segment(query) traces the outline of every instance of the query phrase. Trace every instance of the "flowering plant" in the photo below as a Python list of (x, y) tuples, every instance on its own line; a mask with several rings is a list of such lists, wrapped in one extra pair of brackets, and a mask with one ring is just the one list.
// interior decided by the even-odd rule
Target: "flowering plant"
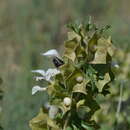
[(110, 82), (114, 80), (114, 75), (111, 69), (112, 63), (112, 58), (115, 49), (113, 45), (110, 37), (106, 38), (104, 35), (104, 31), (110, 27), (108, 26), (101, 29), (97, 28), (95, 24), (91, 24), (90, 21), (86, 24), (69, 24), (68, 26), (70, 30), (68, 33), (68, 39), (64, 45), (65, 49), (62, 58), (60, 55), (55, 49), (47, 51), (48, 52), (41, 54), (52, 58), (54, 64), (56, 68), (47, 70), (46, 72), (43, 70), (33, 70), (32, 72), (36, 73), (40, 73), (41, 75), (40, 77), (36, 77), (36, 80), (45, 80), (48, 82), (48, 86), (43, 88), (39, 86), (34, 86), (32, 90), (32, 95), (39, 91), (45, 91), (49, 94), (49, 99), (40, 110), (40, 112), (37, 117), (33, 118), (30, 122), (30, 127), (34, 130), (90, 130), (91, 128), (98, 129), (101, 127), (97, 124), (93, 117), (95, 112), (101, 108), (96, 100), (99, 95), (105, 95), (109, 94), (109, 86)]

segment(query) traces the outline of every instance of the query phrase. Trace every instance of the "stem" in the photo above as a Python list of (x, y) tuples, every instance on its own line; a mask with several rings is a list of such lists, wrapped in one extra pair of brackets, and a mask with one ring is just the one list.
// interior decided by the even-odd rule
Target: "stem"
[(69, 113), (66, 120), (65, 119), (65, 123), (63, 129), (64, 130), (66, 130), (68, 123), (70, 115), (70, 113)]
[(117, 129), (118, 123), (117, 125), (118, 121), (117, 123), (120, 112), (122, 103), (122, 98), (123, 92), (124, 82), (122, 81), (120, 85), (120, 95), (117, 107), (116, 115), (115, 128), (112, 130), (117, 130)]
[(124, 84), (125, 83), (121, 82), (120, 89), (120, 95), (117, 108), (116, 115), (117, 120), (118, 119), (121, 108), (122, 101), (123, 89)]

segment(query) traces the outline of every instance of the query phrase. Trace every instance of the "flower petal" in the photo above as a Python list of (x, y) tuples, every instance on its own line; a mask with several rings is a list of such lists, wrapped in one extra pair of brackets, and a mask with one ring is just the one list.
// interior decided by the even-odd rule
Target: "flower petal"
[(46, 52), (41, 54), (44, 56), (53, 57), (59, 57), (59, 54), (56, 49), (53, 49), (49, 50)]
[(47, 70), (46, 73), (46, 79), (48, 82), (51, 78), (52, 77), (60, 73), (60, 71), (56, 69), (51, 69), (51, 68)]
[(45, 81), (45, 77), (41, 77), (37, 76), (33, 78), (37, 79), (35, 80), (38, 81), (43, 80), (44, 79)]
[(43, 76), (45, 76), (45, 71), (43, 70), (38, 69), (40, 70), (33, 70), (30, 72), (37, 73), (38, 73), (42, 75)]
[(44, 91), (48, 88), (42, 88), (39, 86), (34, 86), (32, 89), (32, 95), (33, 95), (39, 91)]
[(58, 109), (59, 110), (57, 106), (53, 105), (51, 105), (49, 111), (49, 115), (50, 119), (54, 119), (57, 113), (58, 113)]
[(43, 80), (43, 79), (47, 81), (51, 82), (51, 78), (60, 73), (61, 72), (57, 69), (55, 68), (51, 68), (49, 69), (45, 72), (44, 70), (34, 70), (31, 72), (38, 73), (39, 73), (43, 76), (38, 76), (34, 77), (36, 78), (36, 81)]

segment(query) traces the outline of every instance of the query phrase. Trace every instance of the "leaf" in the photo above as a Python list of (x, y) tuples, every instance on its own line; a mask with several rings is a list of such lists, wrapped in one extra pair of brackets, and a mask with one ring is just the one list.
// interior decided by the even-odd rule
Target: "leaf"
[(95, 32), (92, 37), (88, 42), (88, 45), (86, 49), (87, 59), (89, 62), (93, 60), (95, 51), (96, 51), (96, 47), (98, 39), (98, 36), (96, 32)]
[(68, 33), (68, 40), (72, 40), (75, 39), (79, 42), (81, 39), (80, 35), (79, 35), (73, 31), (69, 32)]
[(42, 108), (41, 107), (39, 114), (29, 122), (29, 126), (33, 129), (31, 130), (42, 130), (47, 127), (46, 123), (47, 124), (48, 115), (43, 112)]
[(77, 102), (79, 103), (76, 104), (76, 108), (78, 108), (83, 105), (84, 105), (85, 101), (85, 99), (83, 99)]
[(73, 130), (80, 130), (73, 124), (72, 124)]
[(79, 106), (77, 109), (77, 113), (79, 118), (84, 120), (85, 119), (90, 119), (91, 116), (88, 116), (91, 114), (89, 114), (91, 110), (88, 106)]
[(98, 124), (93, 120), (87, 122), (83, 121), (82, 120), (81, 126), (82, 124), (82, 127), (88, 130), (98, 130), (100, 128)]
[(101, 92), (102, 92), (104, 86), (110, 82), (111, 80), (109, 73), (107, 73), (104, 75), (104, 79), (102, 80), (98, 80), (96, 83), (97, 87), (100, 93)]
[[(56, 82), (52, 82), (49, 86), (48, 84), (48, 89), (47, 90), (48, 94), (52, 97), (56, 97), (54, 98), (59, 99), (57, 98), (62, 99), (68, 95), (66, 92), (64, 87), (66, 87), (64, 85), (59, 83), (59, 81), (54, 81)], [(55, 105), (55, 100), (53, 98), (54, 102), (53, 102)]]
[(111, 39), (110, 38), (106, 39), (102, 37), (103, 38), (101, 38), (97, 41), (97, 45), (95, 47), (96, 50), (94, 58), (92, 62), (90, 63), (97, 64), (105, 64), (109, 62), (109, 58), (108, 60), (107, 58), (109, 54), (109, 57), (113, 56), (115, 49), (111, 42)]
[(112, 45), (111, 37), (108, 37), (107, 41), (108, 45), (108, 46), (107, 50), (110, 56), (112, 57), (114, 55), (116, 48), (115, 49), (114, 45)]
[(48, 117), (47, 124), (50, 128), (51, 127), (52, 130), (61, 130), (54, 120), (52, 120), (49, 118)]
[(108, 94), (110, 94), (110, 91), (108, 89), (111, 87), (107, 85), (109, 84), (106, 84), (103, 88), (101, 94), (103, 94), (105, 96)]
[(60, 108), (62, 112), (62, 116), (66, 115), (67, 112), (68, 114), (68, 112), (71, 108), (71, 106), (68, 106), (68, 107), (64, 105), (66, 104), (62, 103), (59, 105), (59, 110)]
[(87, 56), (85, 50), (81, 45), (80, 43), (75, 50), (76, 58), (78, 59), (85, 60), (83, 59)]
[(94, 100), (92, 96), (88, 94), (86, 97), (86, 102), (85, 103), (91, 110), (91, 115), (93, 115), (99, 108), (100, 110), (100, 107), (96, 101), (97, 100)]
[(65, 48), (64, 57), (66, 57), (74, 62), (76, 58), (75, 50), (78, 46), (79, 43), (74, 39), (72, 40), (66, 41), (65, 44)]
[(75, 69), (75, 68), (70, 60), (69, 59), (68, 63), (65, 64), (60, 67), (61, 72), (63, 75), (65, 81), (71, 74), (72, 74)]
[(88, 46), (88, 51), (93, 52), (97, 51), (95, 49), (96, 44), (97, 46), (98, 38), (99, 38), (97, 33), (95, 32), (90, 40), (89, 39)]
[(98, 45), (94, 48), (96, 48), (96, 50), (95, 54), (94, 59), (91, 63), (96, 64), (106, 64), (107, 52), (107, 42), (104, 38), (100, 38), (97, 43)]
[(73, 130), (73, 128), (69, 127), (67, 127), (66, 130)]
[(86, 82), (85, 81), (80, 84), (79, 83), (75, 85), (73, 89), (73, 93), (81, 93), (87, 95), (86, 88)]
[(78, 83), (79, 83), (77, 79), (79, 77), (83, 77), (83, 75), (81, 71), (77, 69), (75, 69), (71, 75), (70, 75), (66, 81), (66, 84), (69, 91), (72, 91), (72, 88)]

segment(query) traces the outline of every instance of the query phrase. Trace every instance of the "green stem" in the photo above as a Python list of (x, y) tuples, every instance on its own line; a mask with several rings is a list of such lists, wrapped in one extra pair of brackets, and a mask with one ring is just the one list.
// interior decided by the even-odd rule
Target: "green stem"
[(70, 116), (70, 113), (69, 113), (65, 121), (65, 123), (63, 129), (64, 130), (66, 130), (69, 120)]

